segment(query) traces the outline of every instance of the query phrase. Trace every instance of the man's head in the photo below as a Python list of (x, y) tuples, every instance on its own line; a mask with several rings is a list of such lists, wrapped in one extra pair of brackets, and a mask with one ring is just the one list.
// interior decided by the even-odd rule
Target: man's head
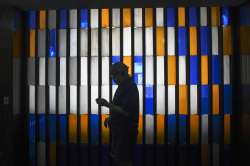
[(129, 77), (128, 72), (128, 67), (124, 64), (122, 62), (118, 62), (113, 64), (112, 65), (110, 71), (111, 78), (113, 79), (115, 83), (119, 85), (125, 81), (123, 80), (125, 80)]

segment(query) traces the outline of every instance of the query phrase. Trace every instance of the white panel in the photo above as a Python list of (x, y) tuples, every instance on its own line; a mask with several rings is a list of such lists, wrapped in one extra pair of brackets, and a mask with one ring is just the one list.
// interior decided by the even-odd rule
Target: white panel
[(70, 57), (69, 60), (69, 84), (72, 85), (77, 85), (77, 57)]
[(67, 38), (66, 31), (65, 29), (60, 29), (59, 32), (59, 47), (58, 45), (59, 49), (59, 56), (63, 56), (66, 57), (67, 51), (66, 52), (67, 45), (66, 47), (67, 43), (66, 45)]
[(153, 57), (147, 57), (145, 58), (146, 62), (146, 64), (145, 71), (146, 69), (145, 75), (146, 81), (146, 85), (153, 85), (153, 81), (154, 83), (153, 78), (153, 72), (154, 74), (153, 67)]
[(113, 98), (115, 93), (118, 87), (118, 85), (112, 85), (112, 100)]
[(168, 27), (167, 30), (167, 35), (168, 49), (168, 55), (175, 55), (175, 28), (173, 27)]
[(120, 27), (120, 9), (112, 9), (112, 26), (115, 27)]
[(72, 9), (68, 12), (70, 12), (70, 28), (77, 28), (77, 10), (76, 9)]
[(37, 164), (39, 166), (46, 166), (46, 146), (45, 142), (38, 142), (37, 147), (38, 148), (37, 151), (37, 161), (38, 159)]
[(143, 86), (141, 85), (137, 85), (137, 86), (139, 93), (139, 112), (141, 116), (143, 113)]
[(45, 58), (39, 58), (39, 85), (45, 85)]
[(154, 140), (154, 117), (151, 115), (146, 115), (146, 121), (145, 126), (146, 130), (145, 133), (146, 131), (145, 135), (146, 133), (145, 137), (146, 136), (145, 140), (146, 138), (146, 144), (153, 144)]
[(44, 114), (45, 112), (45, 86), (38, 86), (38, 104), (37, 102), (38, 106), (38, 113), (40, 114)]
[(190, 85), (190, 110), (191, 114), (197, 114), (198, 113), (197, 110), (198, 106), (197, 108), (197, 85)]
[(35, 86), (31, 86), (33, 85), (29, 86), (29, 113), (35, 113)]
[(49, 86), (49, 113), (52, 114), (56, 114), (56, 87), (54, 86)]
[(113, 29), (112, 30), (112, 55), (120, 55), (120, 28), (115, 28)]
[(157, 85), (164, 85), (164, 81), (165, 83), (164, 78), (164, 56), (157, 56), (157, 67), (156, 65), (157, 69)]
[(70, 29), (70, 56), (77, 56), (77, 29)]
[(134, 27), (142, 27), (142, 8), (135, 8), (134, 11)]
[(56, 59), (54, 56), (53, 58), (49, 58), (47, 59), (48, 63), (48, 68), (47, 66), (48, 70), (48, 75), (47, 77), (49, 86), (50, 85), (56, 85)]
[(90, 19), (91, 27), (92, 28), (98, 28), (98, 9), (91, 9), (90, 12), (90, 18), (91, 20)]
[(98, 56), (98, 29), (91, 29), (91, 56)]
[(88, 86), (80, 86), (80, 114), (88, 114)]
[(109, 85), (109, 76), (110, 78), (109, 73), (109, 57), (102, 57), (102, 85)]
[(59, 86), (59, 87), (58, 91), (59, 90), (58, 94), (59, 92), (58, 97), (59, 95), (58, 101), (59, 99), (59, 106), (58, 104), (59, 110), (59, 114), (66, 114), (66, 97), (67, 99), (66, 92), (66, 86)]
[(164, 16), (164, 9), (162, 8), (156, 8), (156, 26), (163, 27), (164, 25), (164, 18), (163, 20)]
[(201, 7), (200, 10), (200, 25), (203, 26), (207, 26), (207, 7)]
[(175, 85), (168, 85), (168, 114), (175, 114)]
[(186, 56), (179, 56), (179, 84), (182, 85), (186, 85)]
[[(105, 100), (109, 101), (109, 85), (103, 85), (101, 88), (101, 94), (102, 98), (107, 99)], [(109, 109), (106, 107), (101, 107), (102, 114), (109, 114)]]
[(38, 49), (38, 55), (39, 57), (43, 57), (46, 56), (46, 31), (43, 29), (39, 29), (38, 32), (38, 47), (37, 45)]
[(139, 55), (140, 57), (143, 53), (142, 48), (142, 28), (135, 28), (134, 31), (134, 55)]
[(131, 27), (125, 27), (127, 28), (123, 28), (123, 55), (126, 56), (131, 56)]
[(91, 75), (91, 85), (98, 85), (98, 57), (91, 57), (91, 73), (90, 71)]
[(109, 29), (105, 28), (106, 29), (102, 28), (102, 56), (109, 56)]
[(224, 74), (224, 84), (230, 84), (230, 56), (223, 56), (224, 70), (223, 68)]
[(87, 57), (81, 57), (81, 85), (87, 85), (88, 71), (87, 61)]
[(202, 132), (201, 141), (202, 139), (202, 144), (208, 144), (208, 115), (202, 115), (201, 120), (202, 130), (201, 134)]
[(220, 157), (219, 144), (213, 144), (213, 166), (220, 166)]
[(212, 55), (218, 55), (218, 27), (212, 27)]
[(157, 99), (156, 103), (157, 101), (156, 105), (157, 109), (156, 108), (157, 114), (164, 115), (165, 115), (165, 86), (163, 85), (157, 85)]
[(81, 51), (81, 56), (88, 56), (88, 29), (81, 29), (81, 37), (80, 38), (81, 42), (80, 40), (81, 46), (80, 45), (81, 49), (80, 47)]
[(96, 102), (96, 98), (98, 98), (98, 86), (96, 85), (91, 85), (91, 114), (98, 114), (98, 104)]
[(149, 56), (153, 56), (153, 28), (151, 27), (146, 27), (145, 29), (146, 37), (145, 35), (146, 45), (146, 55)]
[(66, 58), (62, 57), (60, 59), (60, 85), (66, 85)]
[(70, 86), (70, 113), (73, 114), (77, 114), (77, 86)]
[(48, 28), (51, 29), (55, 29), (56, 27), (56, 10), (49, 10), (48, 13)]

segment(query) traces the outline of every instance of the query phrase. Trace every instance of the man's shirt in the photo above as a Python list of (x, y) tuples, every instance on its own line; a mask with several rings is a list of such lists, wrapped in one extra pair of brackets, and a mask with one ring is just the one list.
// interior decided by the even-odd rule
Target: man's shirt
[(122, 108), (122, 110), (128, 113), (128, 117), (121, 114), (111, 110), (110, 114), (111, 116), (111, 124), (112, 128), (120, 129), (136, 129), (138, 128), (139, 110), (139, 94), (137, 86), (133, 81), (130, 77), (127, 81), (126, 81), (121, 85), (119, 85), (116, 91), (112, 103)]

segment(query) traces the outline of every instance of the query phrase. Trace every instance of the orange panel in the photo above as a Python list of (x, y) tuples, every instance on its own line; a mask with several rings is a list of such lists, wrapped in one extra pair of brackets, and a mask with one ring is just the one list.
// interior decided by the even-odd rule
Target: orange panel
[(219, 113), (219, 105), (220, 107), (219, 102), (219, 85), (213, 85), (212, 88), (213, 95), (212, 98), (212, 111), (213, 115), (218, 115)]
[(145, 26), (148, 27), (152, 27), (153, 25), (153, 9), (151, 8), (145, 8)]
[(109, 117), (109, 115), (102, 115), (102, 123), (101, 121), (102, 125), (102, 144), (109, 144), (109, 128), (105, 128), (104, 123), (105, 118)]
[(72, 114), (70, 114), (69, 117), (69, 142), (72, 143), (76, 143), (77, 141), (77, 116)]
[(49, 154), (49, 160), (50, 166), (56, 166), (56, 144), (50, 144), (49, 149), (50, 153)]
[(225, 26), (227, 27), (223, 27), (223, 54), (226, 55), (232, 55), (232, 37), (231, 26)]
[(39, 28), (41, 29), (45, 29), (46, 27), (46, 11), (45, 10), (41, 10), (39, 13)]
[(209, 156), (210, 152), (209, 153), (210, 149), (208, 144), (207, 144), (202, 144), (201, 149), (201, 154), (202, 152), (201, 157), (201, 164), (202, 162), (201, 166), (209, 166), (210, 164), (210, 154)]
[(193, 144), (198, 144), (199, 142), (199, 115), (191, 115), (190, 118), (190, 143)]
[(189, 41), (190, 39), (189, 43), (190, 41), (190, 55), (197, 55), (197, 28), (195, 27), (190, 27), (190, 36)]
[(123, 11), (123, 27), (131, 27), (131, 9), (129, 8), (124, 8)]
[(250, 53), (250, 36), (249, 38), (250, 34), (250, 26), (240, 26), (240, 53), (243, 55), (249, 55)]
[(143, 132), (142, 134), (143, 130), (143, 116), (141, 115), (139, 115), (138, 131), (137, 142), (137, 144), (142, 144), (142, 136)]
[(211, 7), (211, 22), (212, 26), (219, 26), (220, 24), (220, 8), (218, 7)]
[(20, 56), (21, 54), (21, 33), (20, 31), (17, 31), (13, 32), (13, 57), (16, 58)]
[(130, 76), (132, 72), (131, 63), (131, 56), (124, 56), (123, 59), (123, 63), (128, 66), (128, 72)]
[(29, 40), (30, 49), (30, 53), (29, 57), (35, 57), (35, 43), (36, 39), (35, 36), (36, 38), (35, 33), (36, 33), (35, 30), (30, 30), (30, 37), (29, 35), (30, 41)]
[(109, 27), (109, 9), (102, 9), (102, 27)]
[(207, 85), (208, 83), (208, 56), (201, 56), (201, 81), (202, 85)]
[(81, 134), (81, 138), (79, 139), (81, 139), (81, 143), (86, 144), (88, 143), (88, 115), (80, 115), (80, 122), (81, 130), (80, 128), (81, 133), (79, 134)]
[(185, 8), (184, 7), (180, 7), (179, 9), (178, 7), (178, 26), (185, 26)]
[(156, 132), (157, 130), (157, 144), (164, 144), (165, 138), (165, 126), (164, 121), (165, 123), (165, 119), (164, 115), (157, 115), (157, 119), (156, 123), (157, 127)]
[(168, 85), (175, 85), (176, 83), (176, 57), (174, 56), (168, 56)]
[(156, 49), (157, 53), (156, 52), (157, 56), (164, 56), (165, 52), (165, 42), (164, 38), (165, 40), (164, 35), (164, 27), (157, 27), (156, 32), (156, 47), (157, 51)]
[(231, 135), (230, 137), (231, 133), (230, 135), (231, 122), (230, 115), (224, 115), (224, 143), (226, 144), (230, 144), (231, 140)]
[(187, 95), (187, 85), (180, 85), (179, 88), (179, 114), (183, 115), (187, 115), (187, 100), (188, 102)]

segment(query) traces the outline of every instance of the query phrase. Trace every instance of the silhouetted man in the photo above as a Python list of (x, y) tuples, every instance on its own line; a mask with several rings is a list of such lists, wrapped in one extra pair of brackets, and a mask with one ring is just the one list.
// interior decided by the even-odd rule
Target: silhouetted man
[(132, 166), (132, 159), (133, 149), (137, 139), (138, 129), (139, 107), (139, 95), (138, 91), (137, 86), (129, 75), (128, 72), (128, 68), (124, 63), (119, 62), (114, 64), (113, 64), (110, 71), (111, 77), (118, 86), (112, 101), (110, 103), (106, 100), (102, 98), (96, 99), (97, 104), (110, 108), (110, 114), (109, 118), (106, 118), (104, 123), (105, 127), (110, 127), (111, 131), (111, 151), (110, 155), (118, 166)]

